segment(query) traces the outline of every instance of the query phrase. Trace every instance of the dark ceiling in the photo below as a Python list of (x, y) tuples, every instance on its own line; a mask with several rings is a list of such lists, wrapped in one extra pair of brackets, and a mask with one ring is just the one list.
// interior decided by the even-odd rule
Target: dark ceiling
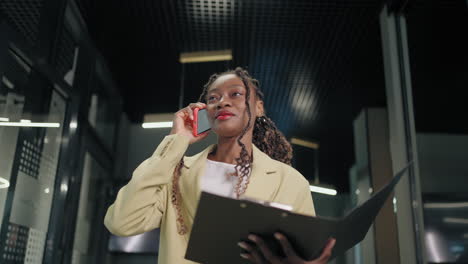
[(419, 0), (413, 1), (406, 11), (408, 30), (408, 38), (415, 114), (416, 128), (417, 132), (434, 133), (468, 134), (468, 123), (466, 117), (468, 113), (467, 95), (468, 81), (468, 0)]
[(378, 16), (381, 6), (380, 1), (370, 0), (353, 1), (267, 0), (248, 1), (234, 0), (199, 0), (125, 1), (121, 0), (103, 1), (80, 0), (78, 3), (91, 35), (99, 49), (107, 60), (124, 97), (125, 109), (132, 122), (141, 122), (144, 113), (177, 112), (180, 92), (182, 70), (177, 58), (181, 52), (229, 49), (233, 50), (233, 61), (189, 64), (184, 66), (184, 105), (197, 100), (203, 85), (211, 74), (238, 66), (246, 67), (253, 76), (260, 80), (265, 96), (266, 111), (288, 138), (295, 137), (317, 141), (321, 144), (320, 155), (320, 173), (322, 181), (338, 186), (339, 191), (347, 191), (348, 171), (353, 162), (352, 120), (363, 106), (385, 106), (384, 85)]
[[(354, 161), (352, 121), (363, 107), (385, 106), (384, 78), (379, 25), (379, 14), (383, 1), (371, 0), (161, 0), (143, 0), (137, 1), (115, 0), (100, 1), (86, 0), (76, 0), (96, 45), (106, 59), (124, 98), (124, 108), (131, 121), (140, 123), (145, 113), (176, 112), (179, 108), (180, 86), (184, 89), (184, 105), (197, 100), (203, 85), (211, 74), (238, 66), (246, 67), (254, 77), (260, 80), (265, 96), (265, 104), (268, 114), (288, 138), (296, 137), (320, 142), (320, 180), (335, 185), (340, 192), (348, 192), (348, 172)], [(233, 61), (186, 64), (183, 69), (178, 60), (180, 52), (233, 49)], [(411, 1), (406, 7), (418, 20), (429, 6), (446, 5), (444, 1)], [(305, 158), (297, 167), (310, 167)], [(417, 25), (409, 28), (418, 32)]]

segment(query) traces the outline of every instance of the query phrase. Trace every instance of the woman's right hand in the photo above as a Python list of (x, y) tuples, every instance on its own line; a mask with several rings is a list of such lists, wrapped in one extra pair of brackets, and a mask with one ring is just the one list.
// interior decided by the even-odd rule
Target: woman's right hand
[(172, 129), (170, 134), (181, 134), (187, 136), (190, 140), (190, 144), (197, 142), (207, 137), (209, 133), (209, 131), (203, 133), (196, 137), (193, 134), (193, 122), (194, 116), (193, 111), (196, 107), (201, 109), (206, 108), (206, 104), (199, 102), (196, 103), (192, 103), (188, 106), (177, 111), (174, 116)]

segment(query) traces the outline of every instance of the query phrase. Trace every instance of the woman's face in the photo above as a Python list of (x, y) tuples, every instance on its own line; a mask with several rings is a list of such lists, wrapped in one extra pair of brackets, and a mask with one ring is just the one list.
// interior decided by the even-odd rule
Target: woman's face
[[(246, 89), (241, 79), (236, 74), (227, 74), (219, 77), (208, 89), (206, 99), (208, 117), (212, 127), (212, 129), (218, 136), (229, 137), (237, 137), (247, 125), (248, 121), (248, 114), (246, 110), (246, 105), (245, 101), (246, 97)], [(251, 133), (256, 116), (262, 115), (263, 111), (263, 102), (259, 100), (256, 100), (254, 87), (250, 85), (250, 99), (249, 101), (252, 119), (251, 122), (252, 125), (247, 133)]]

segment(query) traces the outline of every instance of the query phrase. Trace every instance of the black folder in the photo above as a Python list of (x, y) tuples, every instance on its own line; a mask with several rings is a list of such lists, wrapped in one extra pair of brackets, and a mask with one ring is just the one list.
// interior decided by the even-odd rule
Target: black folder
[(288, 238), (293, 247), (303, 259), (310, 260), (317, 258), (330, 237), (336, 238), (336, 243), (334, 247), (331, 259), (351, 248), (363, 240), (376, 216), (400, 179), (412, 163), (396, 174), (391, 181), (364, 203), (354, 209), (344, 217), (338, 218), (315, 217), (298, 214), (263, 203), (249, 200), (239, 200), (215, 195), (206, 192), (202, 192), (191, 233), (185, 258), (197, 262), (209, 264), (231, 264), (246, 263), (246, 260), (239, 256), (244, 251), (236, 244), (241, 241), (246, 241), (248, 235), (252, 233), (261, 236), (273, 251), (279, 255), (283, 254), (280, 246), (273, 236), (274, 232), (281, 232)]

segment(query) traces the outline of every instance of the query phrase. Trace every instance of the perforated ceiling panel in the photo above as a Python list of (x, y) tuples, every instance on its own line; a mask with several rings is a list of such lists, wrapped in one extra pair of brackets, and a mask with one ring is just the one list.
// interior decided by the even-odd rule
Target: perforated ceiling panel
[(195, 51), (225, 49), (231, 49), (233, 44), (234, 36), (234, 31), (236, 28), (235, 19), (238, 4), (234, 1), (184, 1), (178, 0), (176, 8), (176, 17), (177, 25), (180, 29), (178, 45), (181, 51)]
[(54, 65), (56, 68), (60, 76), (64, 77), (66, 73), (72, 69), (73, 65), (76, 44), (71, 33), (69, 28), (67, 26), (63, 26), (59, 36), (59, 41), (57, 49), (57, 53), (55, 55)]
[(182, 71), (177, 57), (183, 52), (231, 49), (233, 53), (233, 61), (221, 63), (200, 63), (186, 66), (184, 73), (184, 103), (196, 101), (204, 83), (213, 72), (236, 66), (245, 66), (255, 78), (259, 79), (265, 95), (265, 105), (270, 116), (288, 138), (295, 137), (317, 141), (325, 148), (319, 158), (328, 160), (322, 171), (323, 175), (338, 175), (345, 178), (353, 161), (352, 136), (352, 120), (363, 106), (385, 106), (383, 71), (378, 16), (383, 2), (372, 0), (349, 1), (345, 0), (170, 0), (153, 1), (145, 0), (132, 2), (121, 0), (94, 2), (90, 0), (77, 0), (84, 14), (91, 34), (108, 61), (125, 99), (125, 108), (132, 121), (140, 122), (144, 113), (173, 112), (177, 110)]
[(4, 15), (8, 22), (12, 25), (33, 45), (36, 43), (41, 10), (43, 5), (43, 0), (2, 0), (0, 3), (0, 17)]
[(466, 87), (468, 87), (468, 37), (466, 33), (468, 28), (468, 1), (462, 0), (416, 0), (411, 2), (406, 11), (408, 37), (409, 59), (411, 67), (411, 72), (416, 130), (421, 133), (468, 134), (468, 124), (466, 120)]
[[(378, 29), (375, 25), (380, 4), (376, 1), (298, 1), (269, 0), (253, 1), (215, 1), (203, 0), (185, 1), (179, 0), (170, 10), (174, 10), (178, 30), (172, 31), (176, 34), (178, 50), (182, 52), (208, 50), (233, 49), (234, 60), (229, 66), (247, 66), (252, 75), (261, 81), (263, 90), (266, 94), (266, 105), (275, 121), (279, 124), (280, 128), (287, 133), (294, 127), (312, 126), (322, 113), (320, 108), (325, 108), (330, 101), (326, 99), (335, 90), (352, 85), (350, 81), (351, 67), (361, 65), (350, 65), (353, 54), (367, 51), (374, 52), (374, 58), (362, 58), (360, 62), (377, 65), (380, 61), (378, 51), (373, 45), (378, 43)], [(184, 77), (189, 80), (197, 77), (188, 75)], [(363, 91), (364, 87), (355, 87), (356, 91)], [(373, 46), (373, 50), (369, 50), (368, 46)], [(368, 39), (375, 39), (370, 44)], [(364, 79), (361, 84), (366, 84)]]

